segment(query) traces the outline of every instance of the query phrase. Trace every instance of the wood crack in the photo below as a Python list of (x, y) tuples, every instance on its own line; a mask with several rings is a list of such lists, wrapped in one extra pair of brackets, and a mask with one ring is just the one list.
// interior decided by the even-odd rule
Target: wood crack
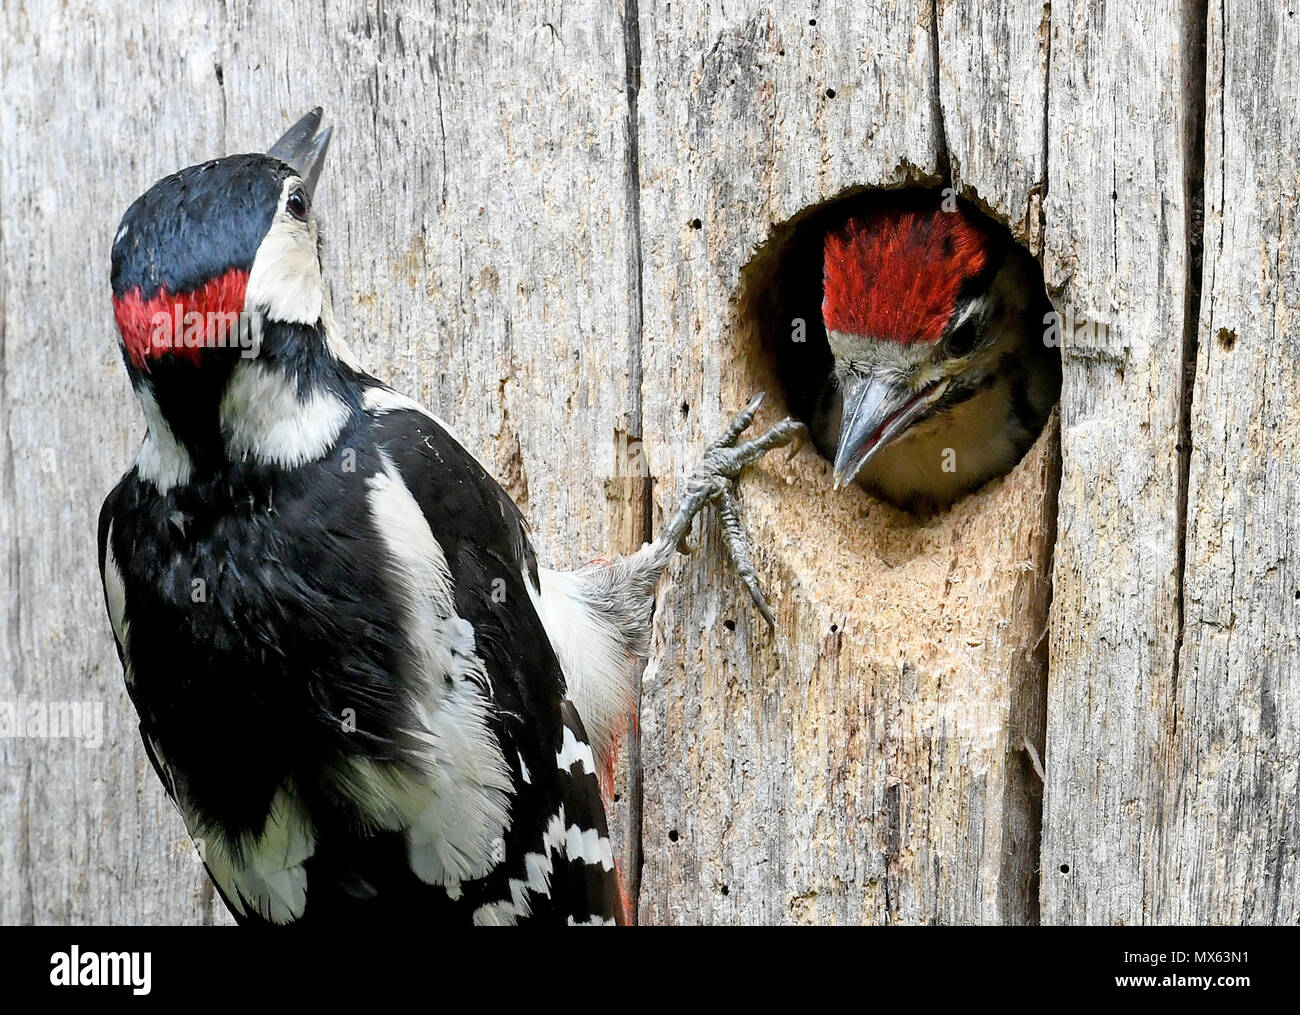
[(947, 139), (942, 103), (942, 91), (940, 77), (940, 56), (938, 0), (931, 0), (930, 40), (933, 69), (933, 99), (935, 112), (937, 168), (942, 179), (951, 186), (957, 186), (952, 176), (952, 167), (951, 154)]
[[(625, 181), (629, 223), (627, 259), (629, 302), (628, 383), (627, 430), (639, 438), (643, 433), (643, 336), (644, 318), (642, 228), (640, 197), (640, 169), (638, 99), (641, 70), (640, 28), (638, 0), (627, 0), (624, 16), (624, 42), (626, 110), (626, 148)], [(637, 923), (642, 866), (643, 783), (639, 735), (643, 662), (637, 674), (636, 712), (626, 739), (628, 784), (626, 788), (627, 826), (626, 868), (624, 872), (629, 923)], [(640, 539), (649, 540), (653, 523), (653, 478), (649, 476), (640, 485), (640, 502), (634, 505), (640, 512)]]
[(1183, 91), (1190, 105), (1187, 111), (1188, 143), (1185, 177), (1185, 220), (1187, 255), (1185, 294), (1183, 353), (1180, 381), (1181, 393), (1178, 443), (1177, 541), (1174, 614), (1175, 628), (1170, 695), (1171, 707), (1171, 739), (1176, 736), (1178, 717), (1178, 685), (1185, 628), (1185, 593), (1189, 490), (1192, 443), (1192, 414), (1199, 346), (1199, 331), (1203, 268), (1205, 145), (1209, 0), (1190, 0), (1187, 10), (1188, 62), (1184, 68), (1185, 84)]

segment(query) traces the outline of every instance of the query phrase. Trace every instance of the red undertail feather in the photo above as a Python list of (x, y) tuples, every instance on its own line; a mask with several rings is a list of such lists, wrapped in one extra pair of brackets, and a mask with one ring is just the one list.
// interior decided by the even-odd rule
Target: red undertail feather
[(827, 330), (903, 343), (935, 342), (942, 338), (963, 282), (983, 269), (988, 259), (988, 238), (982, 227), (961, 211), (918, 211), (887, 209), (849, 220), (826, 236), (824, 247), (824, 296), (822, 310)]
[(148, 361), (169, 354), (196, 364), (200, 361), (204, 348), (222, 344), (232, 329), (237, 327), (237, 317), (243, 311), (249, 274), (247, 270), (233, 268), (192, 291), (173, 294), (164, 287), (146, 299), (138, 286), (113, 299), (114, 314), (130, 361), (135, 367), (148, 370)]

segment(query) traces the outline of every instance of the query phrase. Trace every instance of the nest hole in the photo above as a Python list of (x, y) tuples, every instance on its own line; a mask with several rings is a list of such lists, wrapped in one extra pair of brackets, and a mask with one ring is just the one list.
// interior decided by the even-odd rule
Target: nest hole
[[(832, 374), (834, 362), (822, 317), (823, 243), (827, 232), (852, 217), (867, 215), (887, 205), (902, 204), (917, 208), (941, 208), (951, 192), (927, 187), (880, 189), (859, 187), (806, 209), (773, 229), (769, 237), (741, 271), (738, 310), (742, 334), (759, 347), (760, 380), (771, 385), (774, 404), (807, 423), (816, 451), (829, 463), (835, 452), (833, 433), (817, 431), (818, 408)], [(1039, 264), (1003, 225), (963, 198), (959, 203), (965, 213), (983, 224), (1001, 245), (1024, 252), (1029, 272), (1031, 306), (1026, 320), (1033, 325), (1041, 318), (1044, 344), (1050, 346), (1053, 330), (1046, 315), (1054, 313)], [(893, 504), (923, 518), (937, 512), (931, 505)], [(1021, 459), (1043, 430), (1041, 423), (1020, 455)], [(1059, 320), (1054, 334), (1060, 335)]]

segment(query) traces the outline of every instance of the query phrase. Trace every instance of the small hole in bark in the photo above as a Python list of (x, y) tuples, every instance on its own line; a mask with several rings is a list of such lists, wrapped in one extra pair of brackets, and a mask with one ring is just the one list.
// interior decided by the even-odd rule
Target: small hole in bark
[(817, 18), (810, 18), (808, 22), (810, 26), (816, 26), (817, 22)]
[(1070, 874), (1070, 864), (1061, 864), (1060, 867), (1060, 872), (1063, 874)]
[(698, 230), (702, 229), (702, 221), (700, 218), (696, 218), (691, 221), (690, 225), (693, 230)]
[(683, 421), (688, 418), (690, 409), (688, 402), (682, 402), (680, 410)]
[(679, 838), (678, 830), (674, 829), (668, 833), (668, 837), (671, 842), (677, 842)]
[(838, 632), (839, 628), (838, 629), (838, 624), (832, 624), (829, 631), (833, 634)]
[(621, 801), (621, 794), (615, 793), (613, 797), (614, 802), (617, 803)]
[(1218, 343), (1224, 351), (1231, 351), (1235, 345), (1237, 338), (1235, 331), (1225, 328), (1221, 328), (1217, 334)]
[(729, 632), (734, 632), (736, 628), (736, 622), (730, 619), (724, 620), (724, 626)]
[(828, 99), (834, 99), (836, 96), (836, 91), (832, 88), (827, 88), (825, 94)]
[(729, 896), (729, 886), (725, 884), (721, 885), (721, 894), (724, 896)]
[(218, 86), (222, 86), (224, 82), (224, 73), (222, 65), (218, 63), (214, 65), (215, 75)]
[[(845, 322), (836, 332), (841, 348), (891, 351), (907, 363), (917, 387), (897, 386), (897, 401), (905, 407), (937, 390), (936, 402), (884, 445), (858, 476), (858, 482), (894, 505), (924, 517), (943, 509), (1013, 468), (1038, 437), (1060, 390), (1060, 325), (1046, 292), (1040, 266), (1005, 228), (970, 203), (933, 188), (875, 190), (857, 188), (803, 211), (776, 228), (742, 271), (738, 320), (761, 345), (787, 411), (807, 423), (812, 444), (830, 464), (835, 459), (841, 431), (840, 389), (823, 312), (825, 248), (828, 235), (839, 237), (842, 266), (851, 252), (861, 250), (861, 271), (845, 269), (838, 311)], [(966, 427), (1009, 404), (1015, 417), (1007, 425), (1023, 437), (999, 474), (980, 465), (980, 439)], [(976, 335), (960, 334), (960, 325), (983, 306), (1007, 306), (1003, 291), (1023, 295), (1017, 317), (1008, 328), (979, 318)], [(934, 283), (907, 305), (894, 305), (914, 262)], [(912, 228), (906, 243), (891, 246), (873, 237), (873, 223)], [(875, 261), (890, 257), (896, 281), (873, 287)], [(927, 439), (911, 428), (930, 420), (950, 427)], [(854, 496), (853, 491), (832, 491), (828, 468), (826, 496)], [(960, 225), (950, 230), (943, 216), (957, 212)], [(958, 287), (948, 283), (957, 272), (965, 279)], [(1032, 386), (1015, 379), (1030, 374), (1036, 379)], [(924, 474), (924, 488), (909, 477)], [(845, 231), (859, 222), (863, 226), (857, 234)], [(974, 296), (987, 296), (986, 302), (970, 304)], [(881, 334), (873, 328), (893, 328), (895, 333)]]

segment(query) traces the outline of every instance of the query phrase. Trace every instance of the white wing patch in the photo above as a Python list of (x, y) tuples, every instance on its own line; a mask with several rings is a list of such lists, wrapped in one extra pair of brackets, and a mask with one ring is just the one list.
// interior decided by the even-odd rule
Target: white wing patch
[(517, 923), (518, 915), (512, 902), (507, 901), (487, 904), (478, 907), (472, 915), (472, 921), (475, 926), (511, 926)]
[(420, 745), (405, 765), (356, 762), (344, 788), (381, 827), (405, 831), (409, 861), (414, 872), (426, 883), (443, 884), (483, 877), (502, 861), (496, 847), (508, 825), (512, 782), (500, 745), (488, 722), (491, 705), (485, 666), (477, 654), (473, 626), (455, 614), (452, 578), (444, 555), (414, 498), (389, 459), (381, 453), (382, 471), (370, 478), (368, 496), (372, 518), (387, 552), (388, 571), (401, 607), (409, 654), (403, 675), (416, 690), (410, 709), (410, 726), (404, 731)]
[(568, 827), (566, 838), (566, 854), (570, 860), (576, 860), (600, 866), (607, 871), (613, 870), (612, 846), (608, 838), (602, 835), (595, 829), (582, 829), (575, 824)]
[(126, 615), (126, 594), (124, 577), (116, 561), (112, 546), (113, 522), (110, 521), (105, 541), (103, 572), (103, 582), (106, 606), (115, 638), (121, 651), (125, 682), (129, 690), (134, 687), (135, 682), (129, 649), (130, 623)]
[(561, 749), (557, 754), (557, 766), (563, 771), (567, 772), (576, 763), (580, 763), (584, 773), (590, 775), (596, 775), (595, 765), (591, 747), (585, 743), (579, 742), (570, 728), (566, 725), (563, 731), (563, 738)]
[(103, 573), (105, 600), (112, 628), (119, 645), (125, 654), (129, 632), (129, 623), (126, 618), (125, 602), (126, 598), (125, 581), (114, 555), (112, 546), (113, 522), (110, 521), (106, 537)]
[[(565, 676), (568, 689), (598, 757), (607, 764), (613, 760), (615, 733), (634, 709), (636, 697), (635, 673), (636, 657), (629, 652), (626, 635), (618, 626), (614, 617), (589, 601), (589, 587), (582, 574), (561, 572), (539, 568), (540, 591), (535, 588), (530, 574), (524, 573), (524, 585), (548, 635)], [(382, 386), (367, 388), (362, 402), (367, 411), (375, 414), (403, 410), (416, 411), (432, 420), (472, 456), (466, 444), (449, 424), (406, 395)]]

